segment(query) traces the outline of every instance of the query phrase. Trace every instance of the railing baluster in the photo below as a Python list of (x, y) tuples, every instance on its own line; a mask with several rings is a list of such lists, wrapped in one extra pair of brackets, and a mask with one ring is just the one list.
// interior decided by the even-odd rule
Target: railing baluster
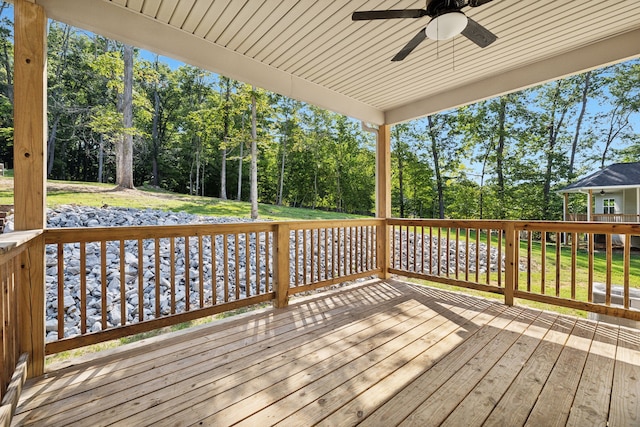
[(307, 244), (307, 234), (308, 230), (302, 230), (303, 234), (303, 272), (304, 276), (303, 283), (304, 284), (310, 283), (310, 278), (308, 277), (307, 264), (308, 245)]
[[(57, 295), (58, 299), (57, 304), (57, 319), (58, 339), (64, 338), (65, 311), (64, 308), (64, 263), (64, 243), (57, 243), (57, 260), (58, 264), (57, 273), (58, 278)], [(103, 298), (107, 295), (104, 292)]]
[(576, 299), (576, 277), (577, 255), (577, 233), (571, 233), (571, 251), (572, 249), (571, 255), (572, 259), (571, 260), (571, 299)]
[(228, 234), (224, 233), (223, 235), (223, 255), (224, 277), (224, 303), (229, 301), (229, 266), (228, 243)]
[(204, 307), (204, 283), (203, 254), (203, 234), (198, 234), (198, 272), (199, 278), (198, 276), (199, 288), (199, 309)]
[(546, 281), (546, 232), (542, 231), (541, 234), (541, 294), (544, 295), (546, 290), (545, 291)]
[(238, 242), (240, 235), (234, 232), (233, 237), (233, 244), (235, 249), (234, 253), (235, 267), (234, 276), (235, 294), (236, 301), (240, 299), (240, 242)]
[(391, 235), (391, 268), (396, 268), (396, 227), (397, 226), (393, 225), (390, 227)]
[(315, 244), (314, 229), (311, 229), (310, 232), (310, 283), (316, 282), (315, 281)]
[[(107, 241), (103, 240), (100, 245), (101, 247), (100, 251), (101, 253), (101, 319), (101, 329), (106, 331), (107, 327), (107, 272), (106, 267), (107, 245)], [(60, 263), (61, 258), (58, 254), (58, 263)]]
[(337, 252), (337, 274), (339, 277), (343, 275), (343, 268), (342, 270), (343, 265), (341, 245), (341, 236), (343, 228), (341, 227), (337, 227), (337, 237), (336, 242), (337, 242), (336, 246)]
[(294, 286), (299, 286), (299, 255), (298, 257), (300, 247), (299, 246), (299, 230), (294, 230), (294, 255), (295, 269), (295, 273)]
[(125, 241), (121, 239), (119, 243), (119, 250), (120, 262), (119, 266), (120, 270), (120, 300), (121, 318), (120, 325), (123, 326), (125, 325), (127, 320), (126, 303), (126, 278), (125, 271), (126, 273), (125, 250)]
[(429, 274), (433, 274), (433, 227), (429, 225)]
[(498, 239), (497, 248), (498, 254), (497, 252), (498, 257), (497, 264), (497, 274), (498, 272), (497, 281), (498, 279), (497, 286), (502, 288), (503, 282), (503, 276), (502, 259), (503, 247), (502, 249), (503, 241), (503, 234), (504, 226), (502, 223), (498, 231)]
[(155, 274), (154, 278), (155, 286), (155, 290), (154, 294), (155, 298), (155, 317), (158, 318), (161, 316), (160, 298), (161, 288), (161, 284), (160, 253), (160, 239), (155, 237), (154, 242), (154, 262)]
[(251, 297), (251, 291), (250, 274), (251, 270), (250, 261), (250, 237), (248, 231), (245, 235), (245, 289), (246, 287), (245, 293), (246, 297)]
[(185, 271), (184, 275), (185, 299), (185, 311), (190, 311), (190, 238), (187, 234), (184, 238), (184, 248), (185, 253), (184, 258), (184, 265)]
[(470, 264), (469, 260), (470, 250), (470, 229), (467, 227), (465, 230), (465, 281), (469, 281), (469, 275), (470, 267), (469, 269)]
[[(260, 233), (256, 231), (255, 233), (256, 237), (256, 294), (258, 295), (262, 294), (261, 284), (262, 282), (262, 277), (260, 276), (260, 272), (263, 268), (260, 268)], [(268, 291), (265, 289), (265, 294)], [(296, 233), (297, 236), (297, 230)], [(297, 255), (297, 250), (296, 253)]]
[(480, 259), (480, 229), (476, 227), (475, 233), (476, 231), (476, 235), (475, 244), (476, 245), (475, 252), (475, 282), (478, 283), (479, 281), (480, 263), (479, 265)]
[(555, 269), (556, 277), (555, 290), (555, 294), (557, 297), (560, 296), (560, 289), (561, 285), (560, 281), (561, 277), (561, 250), (560, 233), (556, 232), (555, 238), (556, 244), (556, 264)]
[(593, 302), (593, 292), (594, 270), (594, 234), (589, 232), (587, 236), (588, 243), (587, 241), (588, 261), (588, 284), (587, 282), (588, 288), (588, 302)]
[(486, 261), (486, 279), (485, 283), (488, 285), (490, 284), (491, 262), (491, 229), (487, 227), (486, 233), (487, 231), (487, 242), (485, 259)]
[(174, 236), (169, 238), (170, 246), (170, 300), (171, 305), (170, 310), (171, 314), (176, 314), (176, 287), (175, 280), (176, 270), (175, 263), (176, 265), (175, 254), (175, 240)]
[(632, 236), (629, 234), (625, 234), (624, 247), (623, 264), (624, 262), (623, 270), (624, 268), (624, 281), (623, 285), (624, 289), (624, 300), (623, 304), (625, 309), (629, 309), (630, 307), (630, 250), (632, 242), (631, 243)]
[(138, 238), (138, 313), (138, 317), (140, 322), (144, 321), (144, 281), (143, 277), (144, 269), (143, 246), (143, 240)]
[(329, 277), (329, 259), (330, 259), (328, 250), (329, 228), (323, 228), (324, 236), (324, 278), (326, 281)]
[(270, 239), (271, 232), (265, 232), (265, 271), (266, 269), (265, 278), (265, 291), (267, 294), (270, 290), (270, 270), (271, 258), (270, 254), (274, 252), (270, 250), (270, 246), (272, 239)]
[(612, 236), (609, 232), (606, 235), (606, 293), (605, 304), (610, 307), (611, 301), (612, 277)]
[(86, 334), (87, 330), (87, 286), (86, 263), (86, 242), (82, 241), (80, 244), (80, 330), (82, 334)]
[(218, 303), (217, 286), (217, 235), (212, 233), (211, 238), (211, 249), (212, 253), (211, 258), (211, 267), (212, 271), (211, 275), (212, 297), (212, 305), (216, 305)]
[(447, 227), (446, 236), (446, 253), (445, 257), (446, 261), (446, 278), (450, 277), (450, 233), (451, 230), (450, 227)]
[(441, 231), (441, 226), (438, 226), (438, 230), (437, 251), (437, 275), (440, 276), (442, 275), (441, 265), (442, 253), (442, 247), (441, 249), (442, 244)]
[(532, 266), (532, 231), (527, 231), (527, 291), (531, 293), (531, 286)]
[(460, 265), (459, 267), (460, 261), (459, 253), (460, 245), (460, 230), (457, 226), (455, 229), (455, 267), (454, 265), (455, 271), (455, 279), (457, 280), (459, 279), (459, 275)]

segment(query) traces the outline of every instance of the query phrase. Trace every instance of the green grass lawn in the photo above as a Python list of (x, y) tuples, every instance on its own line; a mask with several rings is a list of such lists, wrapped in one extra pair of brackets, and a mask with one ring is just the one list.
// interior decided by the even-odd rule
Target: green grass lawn
[[(57, 206), (70, 204), (99, 207), (106, 205), (116, 207), (123, 207), (143, 209), (149, 208), (167, 211), (183, 212), (198, 215), (250, 218), (250, 203), (199, 196), (191, 196), (159, 190), (151, 187), (142, 187), (135, 190), (116, 191), (113, 184), (72, 182), (49, 180), (47, 191), (47, 206), (52, 208)], [(360, 216), (341, 213), (266, 204), (259, 204), (259, 215), (260, 219), (279, 220), (329, 220), (351, 218), (364, 218)], [(13, 178), (0, 176), (0, 204), (13, 204)]]

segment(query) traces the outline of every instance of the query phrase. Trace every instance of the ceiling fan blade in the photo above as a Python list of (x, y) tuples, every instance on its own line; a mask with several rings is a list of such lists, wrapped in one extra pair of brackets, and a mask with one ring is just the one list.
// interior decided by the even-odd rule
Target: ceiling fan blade
[(422, 9), (407, 9), (403, 10), (388, 10), (366, 11), (357, 11), (352, 14), (352, 21), (367, 20), (385, 19), (408, 18), (418, 18), (422, 17), (426, 15), (426, 10)]
[(476, 44), (482, 48), (486, 47), (493, 43), (498, 37), (481, 25), (472, 19), (468, 17), (468, 23), (465, 29), (460, 33)]
[(426, 35), (425, 30), (421, 29), (391, 60), (395, 62), (397, 61), (401, 61), (407, 57), (419, 44), (427, 38)]
[(492, 1), (493, 0), (469, 0), (469, 6), (472, 7), (478, 7), (488, 3)]

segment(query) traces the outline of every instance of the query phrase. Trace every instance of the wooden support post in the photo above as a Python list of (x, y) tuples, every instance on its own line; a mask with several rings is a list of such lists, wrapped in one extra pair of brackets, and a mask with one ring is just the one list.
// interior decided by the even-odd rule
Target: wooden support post
[(276, 308), (284, 308), (288, 306), (290, 280), (289, 276), (290, 254), (290, 225), (281, 223), (277, 225), (275, 235), (275, 263), (274, 261), (276, 284), (276, 297), (275, 304)]
[(518, 273), (518, 246), (519, 242), (516, 236), (515, 228), (513, 222), (505, 222), (505, 242), (506, 246), (505, 273), (505, 287), (504, 289), (505, 305), (512, 306), (514, 302), (514, 292), (516, 277)]
[[(14, 8), (14, 182), (15, 230), (44, 229), (46, 221), (46, 154), (47, 112), (46, 101), (46, 16), (42, 7), (27, 0), (15, 0)], [(40, 237), (22, 256), (21, 262), (19, 311), (20, 331), (20, 351), (29, 353), (28, 377), (32, 377), (44, 374), (44, 328), (45, 316), (44, 293), (44, 240)]]
[(36, 377), (44, 374), (45, 346), (45, 297), (44, 276), (44, 234), (33, 240), (29, 248), (21, 254), (18, 290), (19, 353), (28, 353), (29, 357), (27, 372), (28, 378)]
[[(391, 125), (383, 125), (378, 128), (377, 137), (376, 160), (376, 216), (381, 219), (385, 220), (391, 218), (391, 166), (390, 137)], [(380, 278), (385, 279), (389, 278), (389, 228), (385, 222), (377, 228), (377, 252), (379, 265), (381, 269)]]

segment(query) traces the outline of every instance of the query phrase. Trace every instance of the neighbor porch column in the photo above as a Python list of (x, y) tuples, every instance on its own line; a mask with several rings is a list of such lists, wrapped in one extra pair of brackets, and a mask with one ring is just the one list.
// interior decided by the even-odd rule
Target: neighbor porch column
[(640, 222), (640, 187), (636, 188), (636, 213), (635, 222)]
[[(46, 221), (46, 136), (47, 132), (46, 77), (46, 28), (47, 20), (43, 8), (29, 0), (14, 0), (14, 7), (14, 218), (15, 230), (44, 229)], [(20, 294), (18, 311), (20, 326), (19, 351), (29, 353), (28, 376), (32, 377), (44, 374), (45, 305), (44, 300), (44, 239), (37, 239), (35, 244), (21, 256)]]
[[(381, 125), (378, 130), (377, 134), (376, 155), (376, 217), (380, 219), (387, 219), (391, 218), (391, 168), (390, 135), (391, 125)], [(382, 271), (380, 277), (384, 279), (389, 277), (388, 269), (389, 265), (389, 247), (388, 228), (386, 224), (378, 227), (377, 240), (377, 251), (379, 258), (380, 267)]]
[(587, 213), (587, 221), (592, 221), (593, 201), (593, 191), (588, 189)]

